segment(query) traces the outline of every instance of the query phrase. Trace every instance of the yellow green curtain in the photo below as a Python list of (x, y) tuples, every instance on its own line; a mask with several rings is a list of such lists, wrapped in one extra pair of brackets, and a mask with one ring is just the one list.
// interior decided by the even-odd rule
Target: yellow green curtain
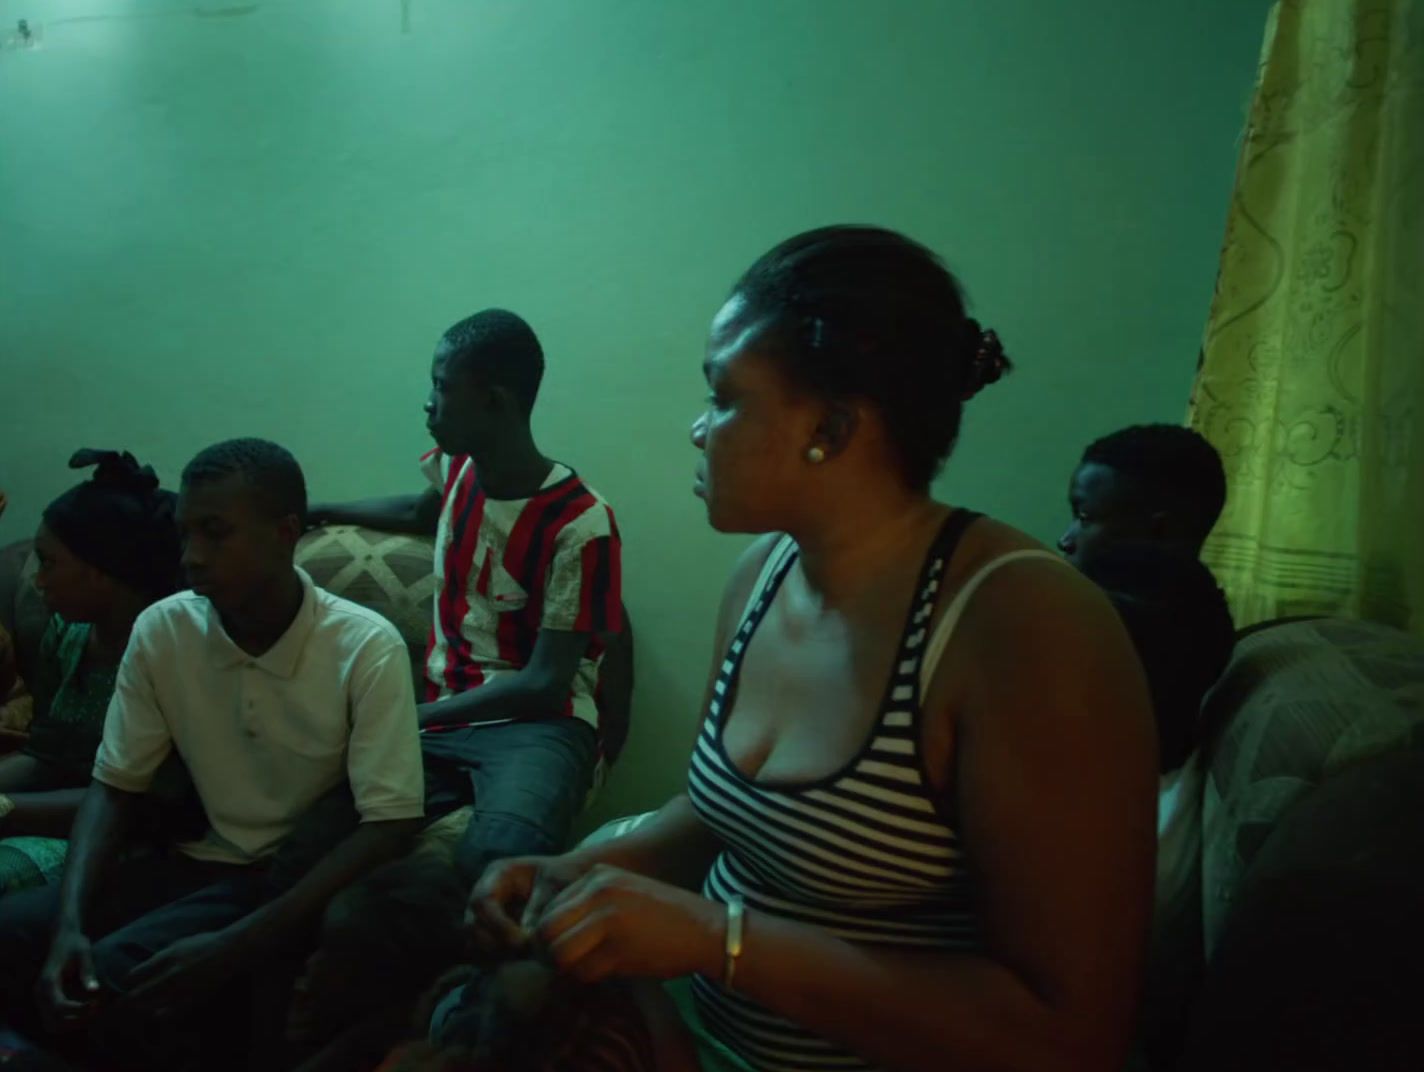
[(1221, 451), (1230, 483), (1227, 507), (1203, 554), (1230, 597), (1239, 626), (1291, 615), (1326, 614), (1374, 619), (1424, 635), (1424, 203), (1424, 0), (1283, 0), (1272, 10), (1240, 156), (1217, 282), (1188, 420)]

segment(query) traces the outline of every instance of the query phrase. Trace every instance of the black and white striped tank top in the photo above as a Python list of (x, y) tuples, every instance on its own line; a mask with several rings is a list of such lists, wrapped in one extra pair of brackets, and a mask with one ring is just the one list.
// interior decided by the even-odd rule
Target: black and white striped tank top
[[(747, 647), (799, 552), (789, 537), (774, 547), (724, 660), (690, 765), (689, 797), (700, 818), (725, 844), (704, 884), (704, 895), (718, 903), (740, 894), (748, 908), (821, 927), (846, 940), (899, 947), (971, 951), (979, 948), (979, 927), (959, 839), (933, 794), (920, 751), (920, 696), (969, 596), (988, 573), (1006, 562), (1027, 556), (1058, 558), (1044, 551), (1015, 552), (996, 558), (964, 585), (930, 637), (929, 624), (950, 555), (976, 514), (961, 510), (951, 515), (926, 557), (878, 720), (866, 744), (838, 773), (809, 783), (764, 785), (741, 775), (724, 750), (722, 728)], [(805, 1030), (699, 975), (692, 980), (699, 1012), (709, 1030), (758, 1070), (867, 1070), (873, 1067), (839, 1045)]]

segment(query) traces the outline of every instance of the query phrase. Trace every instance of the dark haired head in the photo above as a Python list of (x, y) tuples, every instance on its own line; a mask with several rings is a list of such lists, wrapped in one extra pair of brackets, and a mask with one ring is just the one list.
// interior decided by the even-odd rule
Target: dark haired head
[(461, 930), (468, 889), (446, 861), (419, 852), (376, 868), (336, 895), (325, 910), (317, 952), (310, 958), (294, 997), (291, 1016), (314, 1041), (323, 1041), (360, 1019), (413, 1003), (430, 984), (460, 960), (466, 948)]
[(616, 1067), (624, 1072), (647, 1072), (660, 1067), (658, 1046), (643, 1006), (635, 992), (636, 982), (615, 977), (590, 984), (562, 975), (546, 960), (530, 958), (505, 962), (469, 976), (459, 992), (440, 1002), (444, 1011), (437, 1031), (439, 1047), (423, 1047), (423, 1052), (409, 1052), (410, 1062), (397, 1062), (396, 1070), (440, 1068), (446, 1072), (579, 1072)]
[(476, 374), (486, 385), (505, 388), (527, 415), (533, 411), (545, 366), (542, 348), (532, 328), (518, 315), (503, 309), (487, 309), (452, 325), (442, 336), (441, 347), (459, 371)]
[(995, 335), (967, 316), (961, 285), (933, 252), (899, 233), (875, 227), (841, 225), (806, 232), (780, 244), (757, 260), (732, 290), (745, 304), (747, 318), (762, 324), (792, 383), (831, 399), (865, 399), (880, 411), (907, 485), (918, 489), (927, 486), (951, 451), (959, 431), (964, 401), (1012, 367)]
[(183, 565), (194, 592), (207, 598), (224, 618), (291, 597), (297, 577), (293, 569), (295, 549), (304, 527), (307, 503), (303, 471), (288, 451), (269, 441), (249, 438), (224, 441), (201, 451), (184, 469), (178, 508), (178, 521), (184, 541)]
[(1059, 542), (1060, 549), (1074, 560), (1100, 545), (1124, 541), (1160, 542), (1196, 556), (1223, 509), (1226, 493), (1225, 473), (1217, 451), (1198, 433), (1186, 427), (1161, 424), (1128, 427), (1097, 440), (1087, 448), (1070, 484), (1070, 503), (1074, 516)]
[(141, 466), (129, 452), (80, 449), (69, 460), (70, 469), (95, 468), (91, 477), (54, 500), (43, 512), (43, 526), (77, 558), (151, 600), (174, 592), (179, 579), (180, 544), (174, 514), (176, 496), (160, 488), (158, 478), (150, 466)]
[(1227, 602), (1210, 571), (1196, 557), (1156, 544), (1117, 544), (1089, 554), (1080, 565), (1085, 575), (1099, 585), (1114, 603), (1130, 635), (1148, 680), (1159, 734), (1160, 768), (1164, 773), (1179, 768), (1197, 746), (1199, 718), (1203, 698), (1225, 669), (1234, 647), (1235, 632)]
[(199, 452), (182, 471), (182, 484), (188, 486), (237, 477), (246, 485), (267, 515), (274, 519), (291, 516), (304, 524), (307, 510), (307, 495), (303, 472), (294, 457), (278, 444), (258, 438), (238, 438), (218, 443)]
[(1203, 540), (1215, 524), (1225, 504), (1226, 478), (1219, 453), (1201, 434), (1187, 427), (1168, 424), (1148, 424), (1129, 427), (1096, 440), (1084, 451), (1083, 462), (1103, 465), (1137, 481), (1146, 496), (1186, 507), (1187, 515)]
[(458, 961), (464, 949), (461, 931), (467, 891), (455, 872), (443, 859), (414, 854), (375, 869), (339, 893), (330, 903), (324, 918), (325, 943), (357, 953), (391, 982), (391, 973), (397, 973), (416, 989), (424, 988), (449, 966)]

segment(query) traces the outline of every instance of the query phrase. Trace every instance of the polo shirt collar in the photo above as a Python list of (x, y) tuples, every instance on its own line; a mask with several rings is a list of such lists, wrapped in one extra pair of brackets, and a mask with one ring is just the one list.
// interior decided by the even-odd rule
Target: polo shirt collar
[(303, 585), (302, 602), (294, 619), (279, 639), (265, 652), (259, 656), (250, 655), (235, 644), (224, 630), (220, 616), (210, 602), (206, 606), (206, 630), (213, 661), (218, 668), (230, 669), (240, 665), (251, 664), (280, 679), (291, 679), (295, 674), (304, 647), (314, 628), (316, 612), (316, 593), (314, 584), (309, 575), (299, 567), (294, 568)]

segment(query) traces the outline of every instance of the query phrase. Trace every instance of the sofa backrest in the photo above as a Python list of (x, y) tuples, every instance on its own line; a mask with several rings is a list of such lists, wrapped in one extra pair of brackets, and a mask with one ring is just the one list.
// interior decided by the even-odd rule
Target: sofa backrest
[(1243, 638), (1224, 676), (1207, 699), (1202, 712), (1207, 741), (1203, 747), (1202, 854), (1203, 923), (1205, 950), (1210, 957), (1254, 860), (1284, 814), (1340, 770), (1374, 756), (1398, 750), (1424, 748), (1424, 645), (1409, 635), (1379, 624), (1326, 618), (1280, 625)]
[[(410, 654), (413, 688), (422, 688), (425, 651), (432, 620), (435, 583), (433, 571), (433, 541), (428, 538), (383, 532), (351, 526), (328, 526), (306, 533), (297, 546), (296, 561), (322, 588), (377, 611), (398, 628)], [(32, 664), (50, 614), (33, 583), (35, 568), (32, 540), (25, 540), (0, 548), (0, 622), (14, 639), (22, 675)], [(604, 659), (597, 697), (604, 737), (605, 757), (610, 764), (617, 758), (629, 734), (634, 676), (632, 628), (624, 608), (626, 629), (610, 642)]]
[(352, 526), (330, 526), (314, 529), (303, 536), (296, 549), (296, 563), (309, 574), (319, 587), (376, 611), (396, 626), (409, 651), (414, 684), (418, 689), (423, 679), (423, 659), (430, 627), (435, 586), (432, 539), (384, 532)]
[[(320, 527), (306, 534), (298, 545), (296, 561), (322, 588), (373, 609), (397, 626), (409, 650), (415, 688), (423, 689), (425, 652), (431, 627), (436, 583), (433, 571), (433, 541), (425, 537), (389, 533), (353, 526)], [(607, 762), (616, 761), (630, 730), (632, 688), (634, 684), (632, 627), (624, 607), (625, 630), (610, 642), (602, 664), (597, 696)]]

